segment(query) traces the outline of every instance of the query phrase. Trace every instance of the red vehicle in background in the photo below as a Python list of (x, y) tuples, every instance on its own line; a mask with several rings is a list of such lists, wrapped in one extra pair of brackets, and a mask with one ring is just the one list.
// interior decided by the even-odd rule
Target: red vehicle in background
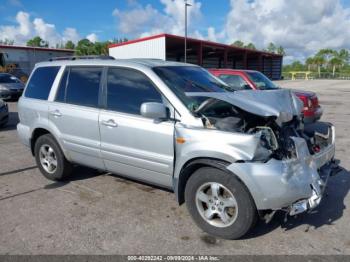
[[(219, 78), (235, 90), (247, 90), (251, 89), (256, 90), (269, 90), (281, 88), (276, 85), (268, 78), (260, 72), (251, 70), (220, 69), (208, 69), (211, 73)], [(310, 123), (315, 122), (321, 118), (323, 111), (319, 104), (318, 99), (316, 93), (307, 91), (292, 90), (304, 104), (303, 115), (304, 113), (304, 123)]]

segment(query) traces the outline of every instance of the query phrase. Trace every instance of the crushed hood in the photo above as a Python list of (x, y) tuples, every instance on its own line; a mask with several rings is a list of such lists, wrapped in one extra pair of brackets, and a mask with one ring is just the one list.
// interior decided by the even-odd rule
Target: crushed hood
[(186, 93), (187, 96), (194, 97), (204, 97), (213, 98), (227, 102), (243, 110), (253, 114), (265, 117), (273, 116), (277, 117), (276, 123), (289, 122), (294, 116), (298, 116), (301, 114), (303, 107), (303, 103), (291, 90), (285, 89), (278, 89), (276, 90), (266, 90), (262, 91), (254, 90), (245, 90), (233, 92), (194, 92)]

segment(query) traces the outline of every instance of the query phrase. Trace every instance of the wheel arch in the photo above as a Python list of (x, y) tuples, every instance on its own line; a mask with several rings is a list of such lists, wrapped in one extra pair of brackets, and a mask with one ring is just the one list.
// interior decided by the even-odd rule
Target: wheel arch
[(54, 138), (60, 147), (65, 157), (69, 160), (67, 153), (59, 140), (53, 131), (48, 128), (41, 126), (39, 126), (32, 130), (30, 141), (30, 149), (33, 156), (35, 155), (35, 151), (34, 153), (35, 148), (35, 144), (38, 138), (44, 135), (49, 134)]
[(178, 178), (175, 178), (174, 185), (174, 190), (179, 206), (185, 202), (185, 196), (184, 196), (186, 184), (191, 175), (197, 170), (203, 167), (211, 167), (219, 169), (225, 172), (235, 176), (246, 188), (250, 194), (249, 190), (241, 179), (237, 176), (228, 170), (227, 168), (231, 163), (227, 161), (220, 159), (206, 157), (204, 158), (196, 158), (188, 160), (183, 166), (179, 174)]
[(30, 141), (30, 146), (31, 152), (33, 156), (35, 155), (34, 148), (35, 148), (35, 144), (38, 138), (46, 134), (51, 134), (51, 132), (44, 128), (38, 127), (33, 130), (32, 135)]

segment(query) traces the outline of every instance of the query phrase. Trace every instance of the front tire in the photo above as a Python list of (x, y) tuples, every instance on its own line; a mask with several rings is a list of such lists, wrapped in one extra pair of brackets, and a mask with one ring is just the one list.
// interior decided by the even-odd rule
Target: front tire
[(34, 150), (36, 162), (42, 174), (48, 179), (56, 181), (61, 181), (67, 179), (71, 173), (72, 169), (71, 163), (67, 161), (59, 145), (56, 141), (53, 136), (49, 134), (44, 135), (39, 137), (36, 142)]
[(195, 171), (188, 180), (185, 190), (185, 199), (188, 210), (195, 222), (201, 229), (210, 234), (225, 239), (238, 239), (244, 235), (255, 225), (257, 218), (257, 212), (254, 201), (245, 186), (233, 175), (212, 167), (204, 167)]

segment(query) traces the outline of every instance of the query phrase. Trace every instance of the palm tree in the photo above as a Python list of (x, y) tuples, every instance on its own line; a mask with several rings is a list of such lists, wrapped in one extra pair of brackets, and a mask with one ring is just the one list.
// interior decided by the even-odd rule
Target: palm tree
[(315, 64), (316, 64), (318, 68), (318, 76), (321, 77), (321, 67), (326, 64), (326, 60), (323, 56), (319, 55), (316, 54), (314, 58), (313, 57), (314, 63)]
[(316, 60), (312, 57), (310, 57), (306, 59), (305, 63), (308, 67), (308, 71), (311, 71), (312, 67), (316, 64), (315, 61)]
[(336, 67), (340, 67), (343, 63), (342, 59), (338, 56), (336, 55), (330, 59), (329, 62), (329, 63), (332, 67), (332, 73), (333, 77), (335, 77), (335, 73)]
[(346, 63), (347, 65), (350, 59), (350, 56), (349, 51), (345, 49), (341, 49), (338, 53), (338, 57), (342, 60), (342, 65), (343, 67)]

